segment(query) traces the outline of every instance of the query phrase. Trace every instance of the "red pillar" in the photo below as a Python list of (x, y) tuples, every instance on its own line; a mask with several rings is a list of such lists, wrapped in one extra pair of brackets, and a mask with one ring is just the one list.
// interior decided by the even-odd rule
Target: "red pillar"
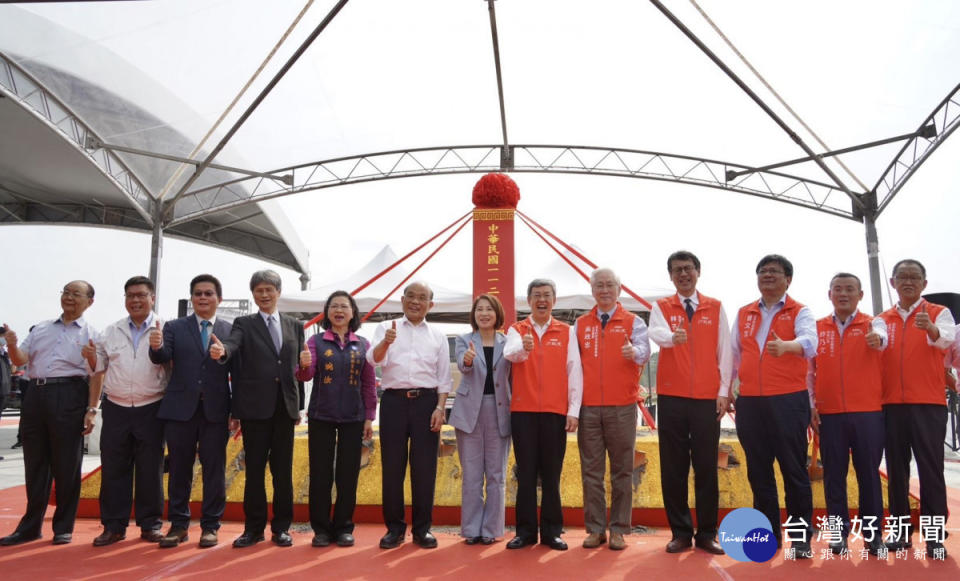
[(487, 174), (476, 183), (473, 192), (473, 202), (475, 206), (473, 217), (474, 242), (473, 247), (473, 295), (490, 294), (501, 300), (505, 313), (505, 325), (509, 326), (516, 321), (515, 287), (514, 220), (517, 202), (520, 196), (518, 187), (512, 179), (503, 174)]

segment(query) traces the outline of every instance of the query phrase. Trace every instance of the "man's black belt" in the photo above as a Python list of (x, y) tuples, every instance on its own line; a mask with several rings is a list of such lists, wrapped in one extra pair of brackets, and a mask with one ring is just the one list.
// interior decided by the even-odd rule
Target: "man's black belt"
[(437, 392), (436, 388), (413, 388), (411, 389), (388, 389), (384, 390), (384, 393), (394, 393), (400, 396), (405, 397), (408, 399), (414, 399), (431, 392), (436, 393)]
[(87, 376), (69, 376), (67, 377), (30, 378), (30, 382), (37, 386), (56, 384), (83, 382), (87, 382)]

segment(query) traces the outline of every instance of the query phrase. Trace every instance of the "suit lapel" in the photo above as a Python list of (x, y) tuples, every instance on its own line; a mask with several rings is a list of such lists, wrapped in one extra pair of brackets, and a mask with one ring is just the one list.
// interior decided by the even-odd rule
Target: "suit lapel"
[(473, 363), (477, 368), (477, 370), (483, 372), (484, 376), (486, 372), (486, 361), (483, 343), (479, 331), (474, 331), (471, 337), (471, 341), (474, 345), (477, 353)]
[(193, 314), (187, 318), (188, 332), (193, 339), (197, 348), (202, 352), (204, 351), (200, 334), (197, 315)]
[(506, 340), (505, 335), (499, 332), (495, 334), (494, 349), (494, 353), (493, 362), (495, 368), (503, 354), (503, 350)]
[[(263, 339), (269, 347), (273, 348), (274, 352), (279, 355), (274, 347), (274, 343), (266, 324), (262, 315), (259, 312), (251, 315), (254, 319), (254, 326), (260, 333)], [(281, 342), (281, 351), (282, 349), (282, 340)], [(282, 318), (281, 320), (281, 326), (282, 324)]]

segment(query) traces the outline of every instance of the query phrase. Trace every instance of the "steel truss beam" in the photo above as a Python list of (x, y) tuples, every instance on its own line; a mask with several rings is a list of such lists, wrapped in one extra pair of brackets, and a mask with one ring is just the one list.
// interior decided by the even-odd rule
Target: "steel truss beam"
[[(513, 145), (506, 153), (500, 145), (473, 145), (399, 150), (320, 161), (266, 172), (270, 174), (292, 174), (295, 178), (290, 186), (272, 179), (245, 177), (192, 191), (182, 200), (199, 209), (176, 217), (170, 225), (180, 224), (214, 213), (262, 200), (343, 185), (404, 177), (500, 171), (600, 175), (657, 180), (709, 187), (771, 199), (858, 221), (847, 195), (834, 185), (777, 172), (757, 172), (726, 182), (726, 171), (748, 169), (745, 165), (686, 156), (647, 151), (583, 146), (545, 145)], [(501, 159), (511, 159), (512, 167), (502, 168)]]
[(877, 212), (878, 216), (888, 205), (909, 179), (927, 159), (950, 135), (960, 124), (960, 85), (959, 83), (920, 125), (921, 129), (930, 124), (935, 124), (937, 132), (933, 138), (919, 133), (904, 145), (873, 188), (878, 201)]
[(131, 204), (148, 224), (152, 224), (151, 211), (153, 196), (148, 189), (135, 174), (115, 153), (104, 149), (89, 150), (84, 147), (90, 140), (101, 141), (100, 137), (63, 102), (52, 93), (37, 79), (0, 51), (0, 96), (6, 96), (32, 114), (89, 159), (108, 181), (130, 200)]

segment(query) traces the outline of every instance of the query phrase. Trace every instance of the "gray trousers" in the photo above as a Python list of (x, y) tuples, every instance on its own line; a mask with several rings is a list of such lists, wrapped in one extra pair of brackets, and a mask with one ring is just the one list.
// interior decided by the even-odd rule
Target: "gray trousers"
[[(632, 477), (635, 452), (637, 417), (637, 404), (621, 406), (582, 406), (578, 430), (578, 440), (583, 488), (584, 516), (585, 527), (588, 533), (605, 533), (608, 527), (611, 532), (626, 534), (631, 533), (632, 499)], [(612, 499), (608, 520), (607, 515), (604, 479), (607, 455), (609, 456)]]
[(505, 477), (510, 438), (499, 433), (495, 395), (483, 395), (477, 425), (471, 433), (456, 429), (457, 445), (462, 474), (461, 519), (461, 535), (466, 538), (479, 537), (497, 538), (504, 536), (505, 520)]

